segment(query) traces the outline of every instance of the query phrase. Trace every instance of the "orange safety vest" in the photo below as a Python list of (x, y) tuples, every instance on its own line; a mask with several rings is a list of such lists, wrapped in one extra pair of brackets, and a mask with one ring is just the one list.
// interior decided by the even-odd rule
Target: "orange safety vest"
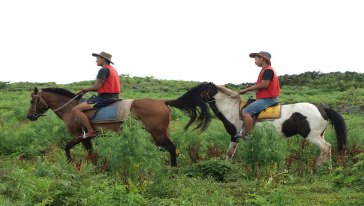
[(119, 76), (115, 68), (110, 65), (105, 66), (103, 68), (109, 69), (110, 73), (110, 74), (105, 80), (103, 84), (99, 90), (98, 88), (98, 93), (101, 94), (107, 93), (112, 94), (119, 94), (120, 92), (120, 81)]
[(258, 77), (258, 79), (256, 83), (256, 85), (260, 84), (262, 82), (262, 78), (265, 71), (265, 70), (270, 69), (273, 71), (274, 75), (272, 79), (269, 83), (267, 88), (259, 90), (256, 93), (256, 98), (259, 99), (268, 98), (272, 98), (279, 97), (280, 95), (280, 89), (279, 80), (277, 75), (274, 69), (269, 65), (262, 69)]

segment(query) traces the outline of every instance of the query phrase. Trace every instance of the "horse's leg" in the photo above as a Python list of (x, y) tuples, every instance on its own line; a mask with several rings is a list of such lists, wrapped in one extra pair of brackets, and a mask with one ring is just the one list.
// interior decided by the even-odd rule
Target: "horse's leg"
[(168, 134), (168, 130), (169, 124), (171, 117), (171, 113), (170, 109), (166, 106), (165, 102), (160, 100), (146, 99), (133, 100), (134, 101), (131, 107), (131, 112), (139, 119), (143, 122), (146, 130), (150, 133), (154, 140), (157, 146), (159, 146), (167, 150), (170, 154), (171, 162), (171, 166), (177, 166), (176, 153), (176, 147), (169, 138)]
[(71, 162), (72, 160), (71, 156), (70, 151), (74, 146), (80, 143), (83, 139), (79, 138), (74, 138), (66, 145), (65, 150), (68, 161)]
[(157, 146), (159, 146), (165, 149), (170, 153), (170, 157), (171, 165), (172, 166), (176, 167), (177, 165), (176, 154), (176, 147), (169, 138), (167, 134), (157, 134), (159, 133), (152, 132), (151, 134)]
[(328, 155), (327, 159), (329, 160), (329, 168), (330, 170), (334, 169), (332, 167), (332, 162), (331, 153), (332, 145), (330, 143), (326, 142), (324, 137), (325, 131), (325, 129), (323, 133), (322, 131), (321, 137), (324, 142), (329, 146), (329, 149), (326, 153), (327, 157)]
[(238, 143), (238, 139), (236, 137), (232, 136), (231, 141), (228, 148), (227, 152), (226, 161), (228, 161), (232, 159), (236, 151)]
[(88, 152), (89, 156), (91, 154), (93, 150), (93, 146), (91, 140), (91, 138), (87, 138), (83, 139), (81, 143), (82, 143), (85, 148)]
[(82, 142), (83, 146), (84, 146), (88, 153), (88, 155), (87, 159), (91, 161), (94, 164), (98, 163), (97, 162), (97, 157), (98, 159), (97, 153), (93, 153), (93, 147), (92, 143), (91, 138), (85, 138), (87, 139), (83, 139)]
[(319, 135), (312, 135), (310, 134), (307, 138), (308, 141), (313, 144), (318, 146), (320, 149), (320, 154), (317, 158), (315, 163), (316, 167), (320, 166), (324, 161), (332, 159), (331, 158), (331, 148), (332, 148), (331, 144), (327, 143), (324, 139), (323, 134), (322, 137), (319, 133)]

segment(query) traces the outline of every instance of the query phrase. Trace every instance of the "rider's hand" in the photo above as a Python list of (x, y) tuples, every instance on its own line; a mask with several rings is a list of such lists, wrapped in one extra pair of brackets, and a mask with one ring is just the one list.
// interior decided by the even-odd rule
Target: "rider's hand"
[(77, 96), (83, 96), (85, 94), (81, 91), (75, 94)]
[(244, 90), (240, 90), (238, 93), (242, 95), (248, 92), (248, 90), (246, 89), (242, 89)]
[(87, 89), (81, 89), (81, 91), (85, 94), (90, 90)]
[(81, 95), (81, 96), (87, 93), (89, 91), (86, 89), (82, 89), (75, 95)]

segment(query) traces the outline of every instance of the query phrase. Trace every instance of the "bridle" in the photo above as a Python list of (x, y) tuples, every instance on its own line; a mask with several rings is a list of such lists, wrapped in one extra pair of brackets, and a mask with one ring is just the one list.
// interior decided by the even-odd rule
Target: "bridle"
[[(36, 106), (37, 107), (38, 102), (42, 103), (45, 107), (45, 111), (46, 110), (50, 108), (46, 102), (42, 97), (41, 95), (42, 91), (41, 91), (36, 95), (33, 96), (36, 97), (37, 97), (34, 104), (34, 108), (31, 108), (31, 111), (34, 111), (33, 117), (36, 118), (40, 116), (47, 116), (44, 113), (40, 114), (38, 114), (37, 110)], [(78, 94), (69, 101), (60, 107), (56, 109), (52, 110), (55, 112), (58, 111), (62, 109), (66, 106), (71, 102), (80, 96), (82, 94)]]
[(35, 118), (37, 118), (41, 116), (47, 116), (44, 113), (40, 114), (38, 114), (37, 110), (37, 106), (39, 102), (43, 104), (44, 107), (45, 105), (45, 109), (46, 111), (49, 107), (48, 105), (42, 97), (41, 95), (42, 91), (41, 91), (36, 95), (33, 96), (38, 98), (35, 99), (35, 103), (33, 104), (33, 108), (30, 108), (32, 109), (30, 110), (35, 112), (31, 115)]

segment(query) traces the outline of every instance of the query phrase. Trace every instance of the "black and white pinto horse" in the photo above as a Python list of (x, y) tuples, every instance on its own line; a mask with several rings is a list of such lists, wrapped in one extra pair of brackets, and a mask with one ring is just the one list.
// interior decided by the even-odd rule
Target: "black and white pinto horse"
[[(318, 146), (321, 152), (316, 161), (316, 166), (318, 166), (323, 162), (331, 159), (331, 144), (325, 141), (324, 136), (325, 131), (330, 121), (331, 121), (335, 129), (338, 148), (339, 152), (344, 152), (347, 142), (347, 131), (345, 122), (341, 115), (331, 109), (308, 103), (297, 103), (291, 104), (281, 105), (281, 117), (277, 119), (273, 119), (264, 121), (272, 124), (280, 135), (286, 137), (290, 137), (299, 134), (311, 143)], [(211, 120), (211, 115), (208, 106), (209, 105), (215, 114), (223, 123), (226, 130), (231, 135), (231, 141), (227, 151), (226, 160), (230, 160), (233, 156), (236, 150), (238, 142), (235, 136), (238, 131), (242, 128), (244, 122), (240, 119), (239, 112), (239, 106), (241, 99), (239, 94), (229, 89), (222, 86), (218, 86), (212, 83), (202, 83), (188, 91), (178, 99), (170, 101), (178, 108), (184, 111), (189, 115), (190, 120), (184, 129), (186, 129), (192, 124), (196, 124), (196, 129), (205, 130), (208, 126)]]

